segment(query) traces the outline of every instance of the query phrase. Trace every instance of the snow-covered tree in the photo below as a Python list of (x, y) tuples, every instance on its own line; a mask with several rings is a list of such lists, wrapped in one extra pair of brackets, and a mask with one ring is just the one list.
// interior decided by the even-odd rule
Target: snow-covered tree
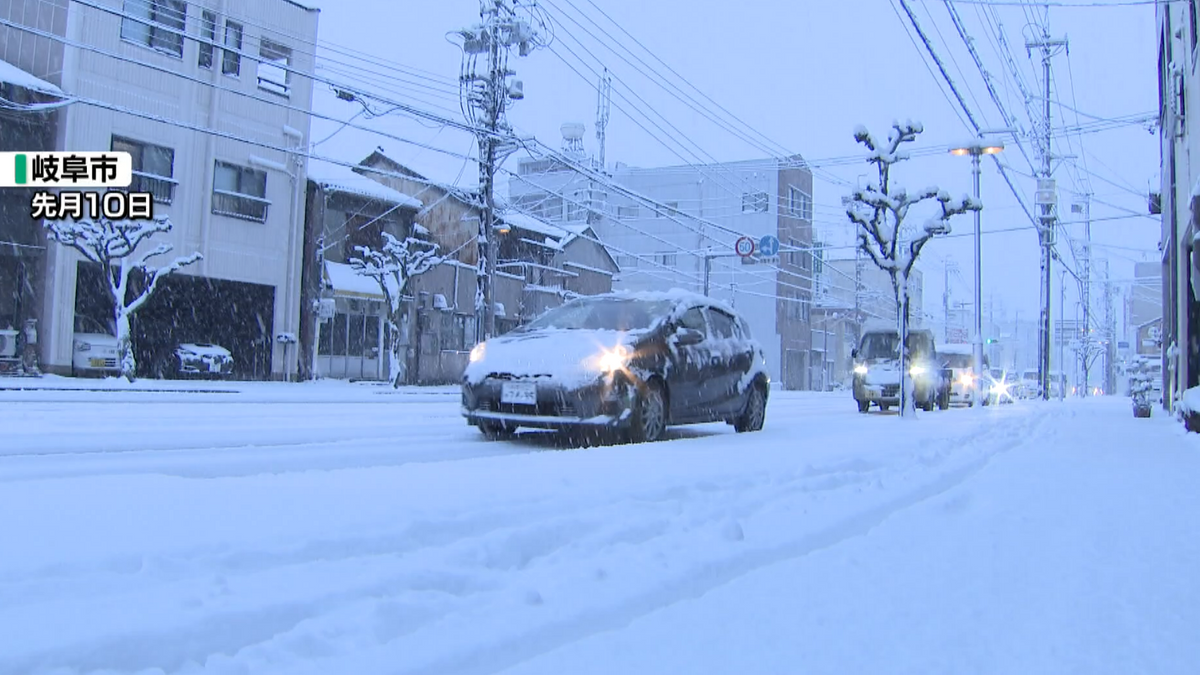
[[(199, 252), (179, 257), (163, 267), (154, 267), (149, 262), (151, 258), (164, 255), (174, 250), (170, 244), (162, 243), (138, 257), (137, 249), (156, 234), (171, 232), (173, 225), (168, 217), (163, 216), (150, 220), (110, 220), (105, 218), (77, 220), (46, 220), (45, 225), (50, 237), (61, 244), (77, 251), (90, 261), (99, 264), (104, 274), (110, 296), (113, 302), (118, 354), (121, 375), (132, 383), (136, 375), (136, 361), (133, 353), (130, 318), (153, 294), (162, 278), (203, 258)], [(141, 273), (141, 291), (130, 297), (130, 278), (135, 269)]]
[(388, 356), (389, 380), (398, 387), (402, 354), (398, 354), (399, 344), (398, 335), (403, 294), (408, 280), (428, 271), (443, 260), (437, 255), (438, 244), (411, 237), (401, 240), (384, 231), (382, 235), (383, 243), (379, 249), (361, 246), (354, 247), (359, 257), (349, 258), (348, 263), (357, 273), (375, 280), (385, 298), (388, 326), (384, 347)]
[[(968, 196), (954, 201), (948, 193), (936, 187), (928, 187), (911, 195), (906, 189), (891, 185), (891, 172), (894, 165), (909, 158), (908, 152), (900, 148), (903, 144), (913, 142), (924, 129), (919, 122), (895, 122), (885, 141), (881, 142), (860, 124), (854, 132), (855, 139), (869, 150), (867, 161), (877, 166), (878, 184), (855, 190), (847, 207), (847, 215), (857, 226), (858, 247), (881, 269), (889, 274), (892, 283), (897, 311), (900, 352), (901, 393), (900, 416), (915, 416), (914, 383), (908, 371), (908, 332), (910, 316), (909, 279), (922, 249), (933, 237), (950, 232), (949, 219), (953, 216), (980, 209), (982, 205)], [(912, 208), (928, 200), (939, 208), (918, 227), (911, 227), (905, 223)]]

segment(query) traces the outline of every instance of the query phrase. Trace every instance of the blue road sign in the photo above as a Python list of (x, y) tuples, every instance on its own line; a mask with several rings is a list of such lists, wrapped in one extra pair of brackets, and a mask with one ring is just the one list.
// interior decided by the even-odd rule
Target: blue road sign
[(759, 252), (762, 257), (773, 257), (779, 254), (780, 242), (776, 236), (771, 235), (767, 235), (762, 237), (759, 243)]

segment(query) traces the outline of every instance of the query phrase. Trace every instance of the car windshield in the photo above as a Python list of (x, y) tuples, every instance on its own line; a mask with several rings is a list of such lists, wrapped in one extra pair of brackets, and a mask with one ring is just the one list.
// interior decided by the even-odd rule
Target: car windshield
[(864, 336), (859, 353), (860, 358), (867, 359), (887, 359), (898, 358), (899, 336), (894, 333), (871, 333)]
[(550, 311), (521, 328), (520, 333), (548, 329), (581, 330), (611, 330), (622, 331), (643, 330), (652, 327), (655, 321), (668, 315), (676, 303), (668, 301), (651, 301), (612, 297), (577, 300)]

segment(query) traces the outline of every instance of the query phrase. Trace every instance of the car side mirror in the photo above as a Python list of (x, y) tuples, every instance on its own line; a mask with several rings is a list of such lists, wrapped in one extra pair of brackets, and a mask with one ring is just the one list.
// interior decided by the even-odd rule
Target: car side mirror
[(676, 332), (675, 337), (677, 344), (681, 346), (690, 346), (698, 344), (703, 341), (704, 335), (700, 331), (693, 329), (680, 327)]
[(857, 359), (859, 354), (859, 349), (855, 348), (851, 350), (851, 355), (852, 359)]

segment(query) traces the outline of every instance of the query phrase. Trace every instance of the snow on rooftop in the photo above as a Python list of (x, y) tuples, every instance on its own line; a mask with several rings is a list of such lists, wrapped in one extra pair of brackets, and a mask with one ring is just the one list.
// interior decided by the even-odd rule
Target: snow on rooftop
[(382, 184), (345, 166), (317, 160), (309, 162), (308, 178), (329, 191), (346, 193), (419, 209), (423, 208), (423, 204), (420, 200)]
[(64, 93), (60, 88), (29, 73), (5, 61), (0, 60), (0, 81), (31, 90), (60, 96)]
[(382, 290), (376, 280), (358, 273), (348, 264), (325, 261), (325, 278), (336, 294), (367, 299), (383, 299)]
[(500, 218), (512, 226), (517, 228), (544, 235), (559, 240), (567, 236), (568, 232), (564, 229), (535, 217), (516, 211), (508, 211), (501, 214)]

